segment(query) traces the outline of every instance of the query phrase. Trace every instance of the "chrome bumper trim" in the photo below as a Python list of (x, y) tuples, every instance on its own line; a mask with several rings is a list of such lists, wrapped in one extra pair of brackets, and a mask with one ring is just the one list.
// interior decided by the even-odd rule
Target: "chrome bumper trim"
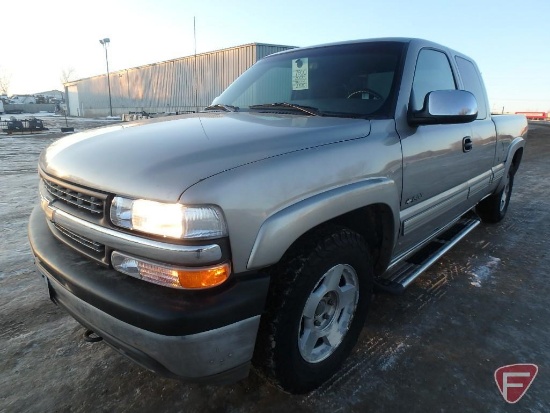
[(147, 258), (152, 258), (156, 260), (175, 264), (196, 265), (204, 265), (218, 263), (222, 257), (221, 247), (216, 244), (194, 246), (173, 244), (152, 240), (106, 228), (71, 215), (53, 206), (43, 198), (42, 203), (42, 208), (50, 221), (67, 229), (83, 237), (118, 250), (130, 253)]

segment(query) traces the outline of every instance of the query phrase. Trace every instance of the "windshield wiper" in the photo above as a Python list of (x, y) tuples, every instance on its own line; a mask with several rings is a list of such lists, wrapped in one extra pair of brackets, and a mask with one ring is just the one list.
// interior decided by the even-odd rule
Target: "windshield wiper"
[(252, 105), (248, 107), (251, 109), (264, 110), (280, 110), (282, 109), (287, 110), (291, 110), (303, 112), (313, 116), (321, 116), (324, 114), (320, 110), (314, 107), (294, 104), (289, 103), (285, 102), (280, 102), (276, 103), (272, 103)]
[(222, 110), (228, 112), (234, 112), (239, 111), (239, 107), (231, 105), (221, 104), (215, 104), (206, 107), (202, 110), (206, 111), (213, 110), (211, 111), (218, 110)]
[(344, 112), (328, 111), (323, 112), (324, 116), (332, 117), (353, 118), (362, 119), (366, 119), (367, 115), (363, 114), (355, 113)]

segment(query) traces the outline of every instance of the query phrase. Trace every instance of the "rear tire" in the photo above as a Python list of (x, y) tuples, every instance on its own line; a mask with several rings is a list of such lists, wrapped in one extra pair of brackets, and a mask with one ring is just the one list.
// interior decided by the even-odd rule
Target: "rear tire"
[(336, 373), (354, 346), (363, 327), (373, 288), (373, 272), (366, 243), (360, 235), (345, 228), (333, 227), (314, 235), (291, 256), (273, 271), (266, 313), (262, 317), (255, 356), (255, 365), (273, 382), (284, 390), (293, 393), (304, 393), (316, 388)]
[(506, 176), (506, 180), (503, 188), (498, 192), (488, 197), (479, 203), (476, 208), (476, 211), (484, 222), (493, 223), (499, 222), (504, 218), (508, 208), (512, 192), (514, 176), (512, 165)]

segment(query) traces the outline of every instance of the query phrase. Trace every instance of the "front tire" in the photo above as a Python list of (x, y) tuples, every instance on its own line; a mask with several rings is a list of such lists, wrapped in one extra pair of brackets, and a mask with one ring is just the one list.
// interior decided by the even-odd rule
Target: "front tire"
[(290, 393), (304, 393), (317, 387), (337, 372), (355, 344), (364, 324), (372, 293), (372, 268), (366, 243), (360, 235), (347, 229), (336, 227), (316, 234), (278, 267), (273, 273), (266, 314), (262, 317), (254, 363), (277, 385)]

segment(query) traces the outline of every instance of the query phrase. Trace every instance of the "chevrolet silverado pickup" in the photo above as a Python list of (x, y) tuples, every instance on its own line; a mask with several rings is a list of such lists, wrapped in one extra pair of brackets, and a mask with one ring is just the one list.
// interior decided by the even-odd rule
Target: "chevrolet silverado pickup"
[(492, 116), (479, 70), (471, 58), (443, 46), (420, 39), (390, 38), (354, 41), (294, 49), (269, 56), (256, 63), (200, 113), (128, 123), (83, 132), (56, 141), (41, 154), (38, 164), (40, 203), (31, 213), (28, 239), (51, 298), (91, 332), (139, 364), (162, 375), (186, 380), (225, 383), (246, 377), (252, 365), (268, 379), (290, 393), (307, 392), (335, 375), (362, 331), (373, 290), (400, 294), (413, 280), (481, 222), (502, 221), (509, 206), (514, 178), (522, 157), (527, 129), (526, 118), (518, 115)]

